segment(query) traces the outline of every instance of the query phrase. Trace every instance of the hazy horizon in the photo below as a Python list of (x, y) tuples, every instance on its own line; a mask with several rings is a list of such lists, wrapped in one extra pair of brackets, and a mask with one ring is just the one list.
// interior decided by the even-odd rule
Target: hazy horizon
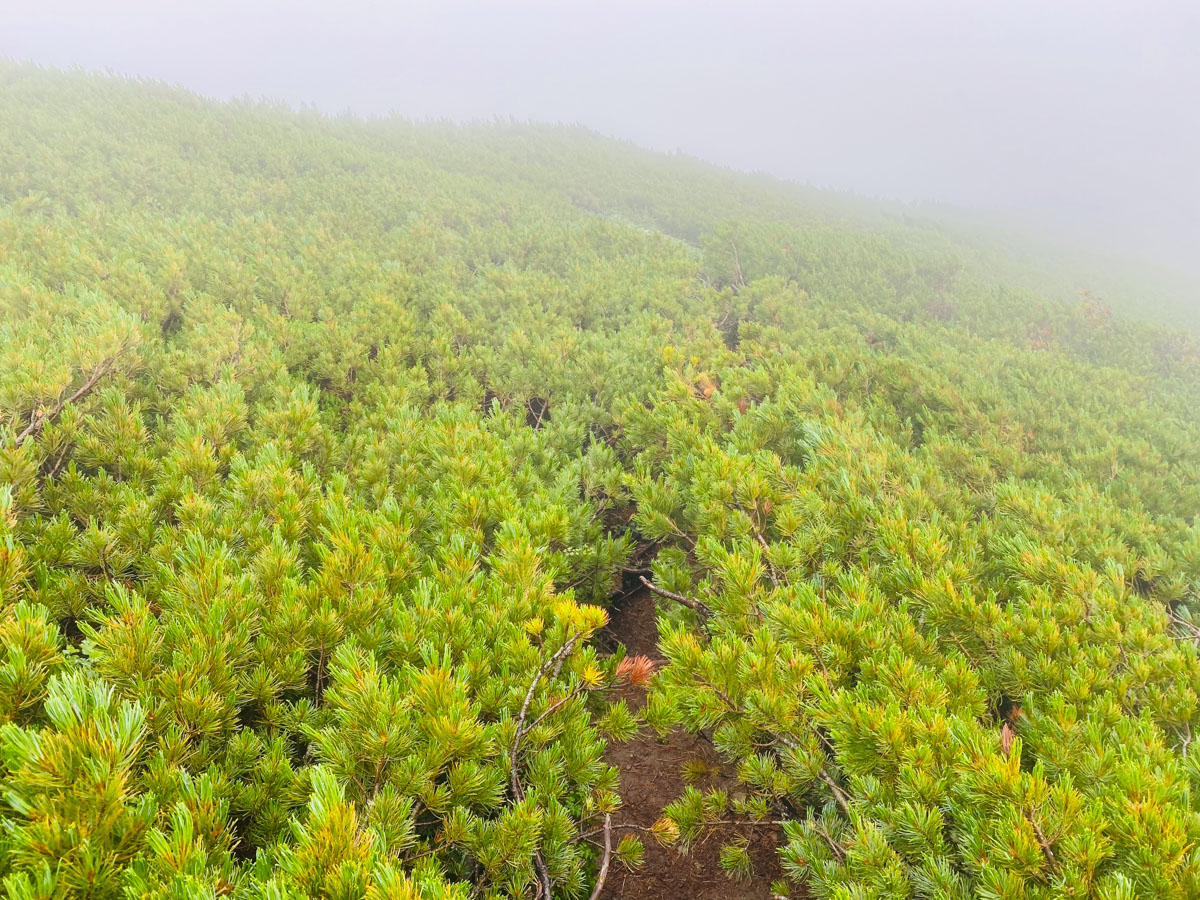
[(328, 111), (472, 120), (498, 117), (576, 124), (653, 149), (683, 152), (725, 166), (891, 201), (969, 208), (1024, 223), (1071, 243), (1115, 250), (1200, 273), (1200, 11), (1180, 0), (1143, 4), (1135, 13), (1117, 3), (914, 3), (901, 8), (875, 0), (845, 4), (627, 2), (381, 3), (289, 3), (183, 2), (165, 8), (140, 0), (91, 5), (78, 0), (18, 1), (0, 16), (0, 54), (53, 66), (99, 69), (168, 81), (216, 98), (265, 97)]

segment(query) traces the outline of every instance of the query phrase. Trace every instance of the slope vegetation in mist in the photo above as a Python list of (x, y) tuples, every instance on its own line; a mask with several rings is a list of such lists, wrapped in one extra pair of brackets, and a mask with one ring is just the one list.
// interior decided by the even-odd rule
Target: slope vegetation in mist
[[(256, 104), (215, 104), (167, 87), (1, 64), (0, 93), (0, 879), (9, 898), (428, 898), (583, 898), (637, 884), (637, 871), (688, 852), (732, 880), (726, 896), (828, 898), (1185, 898), (1199, 896), (1200, 640), (1200, 355), (1186, 334), (1122, 318), (1090, 294), (1069, 304), (1001, 280), (977, 250), (844, 199), (653, 154), (567, 128), (427, 125), (324, 117)], [(621, 798), (622, 764), (644, 769), (669, 758), (674, 796)], [(641, 618), (607, 627), (636, 588)]]

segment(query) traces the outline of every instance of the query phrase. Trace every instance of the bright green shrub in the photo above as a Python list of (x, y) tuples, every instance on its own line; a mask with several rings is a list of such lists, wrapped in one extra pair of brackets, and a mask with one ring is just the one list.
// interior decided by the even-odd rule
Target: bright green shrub
[[(218, 105), (160, 86), (53, 73), (0, 63), (0, 753), (0, 878), (12, 898), (364, 898), (390, 900), (590, 896), (605, 817), (619, 808), (618, 773), (604, 761), (605, 741), (682, 727), (709, 738), (739, 780), (736, 790), (687, 788), (650, 831), (618, 834), (613, 865), (640, 861), (645, 838), (692, 847), (718, 822), (781, 830), (785, 888), (811, 897), (1182, 898), (1200, 895), (1199, 601), (1200, 359), (1188, 334), (1117, 318), (1094, 295), (1069, 305), (997, 278), (989, 251), (837, 198), (617, 146), (577, 130), (365, 122), (249, 104)], [(601, 652), (606, 603), (624, 576), (646, 576), (660, 592), (660, 668), (642, 710), (611, 696), (621, 658)], [(744, 836), (719, 856), (731, 877), (759, 878)]]

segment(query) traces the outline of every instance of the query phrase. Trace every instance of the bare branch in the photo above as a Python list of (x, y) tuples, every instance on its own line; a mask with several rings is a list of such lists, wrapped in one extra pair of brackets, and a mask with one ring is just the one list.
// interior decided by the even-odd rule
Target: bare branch
[(696, 612), (704, 617), (712, 616), (712, 609), (702, 602), (698, 600), (685, 595), (666, 590), (656, 586), (643, 576), (639, 576), (640, 582), (650, 591), (658, 595), (676, 602)]
[(598, 900), (603, 889), (609, 868), (612, 849), (612, 830), (611, 813), (605, 815), (604, 836), (604, 851), (600, 868), (595, 886), (588, 900)]
[(521, 742), (528, 730), (525, 725), (530, 705), (538, 685), (549, 669), (570, 653), (580, 638), (582, 633), (577, 633), (569, 639), (552, 655), (545, 660), (532, 680), (517, 718), (517, 729), (510, 752), (510, 782), (514, 798), (518, 800), (523, 799), (523, 791), (520, 784), (517, 758)]
[(539, 874), (539, 882), (542, 895), (548, 900), (552, 900), (552, 882), (543, 856), (540, 849), (536, 849), (534, 858)]
[(522, 730), (522, 736), (528, 733), (538, 726), (541, 722), (560, 709), (567, 703), (578, 696), (586, 689), (585, 685), (581, 683), (569, 694), (556, 702), (527, 726)]
[(770, 558), (770, 547), (755, 519), (740, 502), (735, 502), (737, 507), (749, 520), (753, 534), (763, 553), (763, 560), (766, 566), (768, 574), (774, 587), (778, 589), (780, 585), (779, 571)]
[(835, 841), (825, 828), (814, 824), (813, 828), (826, 842), (837, 858), (839, 862), (844, 863), (847, 856), (845, 848), (839, 842)]
[(732, 241), (730, 242), (733, 253), (733, 256), (739, 284), (742, 288), (746, 286), (746, 281), (741, 266), (736, 244)]
[(1170, 609), (1169, 616), (1172, 621), (1181, 631), (1185, 632), (1184, 638), (1200, 645), (1200, 628), (1174, 611)]
[(1033, 814), (1031, 810), (1026, 810), (1026, 817), (1032, 826), (1050, 869), (1052, 873), (1057, 874), (1058, 870), (1057, 860), (1052, 848), (1052, 842), (1048, 840), (1042, 829)]
[[(817, 773), (818, 777), (831, 791), (835, 800), (847, 817), (851, 817), (851, 810), (849, 804), (849, 796), (836, 782), (829, 774), (827, 768), (823, 767)], [(796, 742), (780, 734), (777, 739), (786, 746), (794, 750), (800, 750), (799, 746)], [(818, 730), (817, 735), (828, 748), (830, 752), (835, 752), (832, 743)]]
[(848, 796), (842, 788), (834, 781), (825, 768), (818, 770), (818, 776), (830, 789), (837, 803), (844, 813), (849, 817), (851, 813), (848, 801)]
[(91, 392), (101, 380), (110, 374), (115, 368), (117, 360), (127, 351), (124, 347), (117, 355), (105, 359), (93, 369), (91, 374), (81, 387), (68, 396), (60, 395), (55, 407), (48, 413), (36, 409), (31, 415), (30, 422), (15, 438), (15, 446), (20, 447), (26, 440), (39, 434), (47, 423), (57, 418), (68, 404), (76, 402)]
[[(570, 638), (552, 655), (544, 661), (532, 680), (518, 715), (516, 732), (510, 752), (510, 781), (513, 797), (519, 802), (524, 796), (519, 774), (518, 756), (521, 742), (528, 730), (525, 723), (531, 703), (539, 683), (551, 668), (555, 667), (556, 672), (582, 636), (582, 633), (577, 633)], [(538, 871), (540, 894), (548, 900), (552, 895), (552, 881), (540, 848), (534, 852), (534, 861)]]

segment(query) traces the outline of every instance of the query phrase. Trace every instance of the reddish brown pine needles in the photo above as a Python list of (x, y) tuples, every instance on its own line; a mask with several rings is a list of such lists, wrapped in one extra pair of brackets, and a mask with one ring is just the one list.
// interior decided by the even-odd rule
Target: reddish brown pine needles
[(655, 673), (655, 664), (651, 659), (643, 655), (623, 658), (618, 665), (616, 674), (618, 679), (626, 680), (630, 685), (642, 687), (648, 685)]

